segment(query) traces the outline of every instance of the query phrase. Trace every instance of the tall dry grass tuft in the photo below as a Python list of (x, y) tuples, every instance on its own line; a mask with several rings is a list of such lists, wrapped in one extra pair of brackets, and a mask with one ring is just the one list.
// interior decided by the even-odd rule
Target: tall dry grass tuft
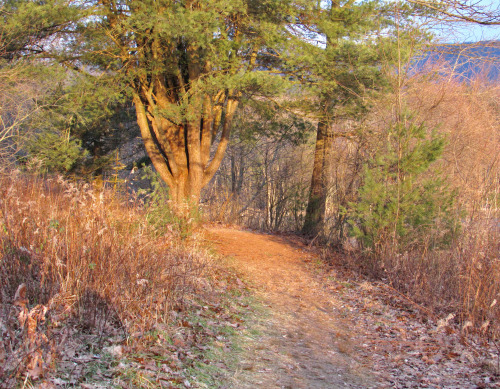
[[(151, 224), (146, 221), (143, 208), (138, 201), (120, 198), (111, 190), (96, 191), (91, 185), (68, 182), (60, 178), (41, 179), (16, 173), (0, 174), (0, 331), (4, 337), (0, 345), (0, 371), (3, 362), (16, 353), (16, 348), (26, 350), (26, 343), (21, 338), (27, 334), (24, 321), (16, 320), (16, 315), (29, 315), (34, 305), (49, 309), (35, 324), (57, 326), (69, 319), (76, 321), (83, 330), (102, 333), (109, 327), (119, 328), (128, 333), (148, 330), (156, 324), (169, 322), (169, 313), (185, 294), (193, 292), (208, 262), (208, 256), (198, 250), (188, 250), (177, 244), (174, 234), (159, 234)], [(25, 297), (20, 305), (16, 293), (21, 284), (25, 285), (24, 291)]]
[[(361, 264), (365, 272), (374, 278), (388, 280), (393, 286), (421, 304), (431, 308), (437, 313), (446, 315), (452, 312), (467, 331), (476, 331), (500, 340), (500, 203), (500, 141), (498, 127), (500, 108), (500, 87), (498, 83), (487, 83), (481, 75), (465, 84), (458, 79), (450, 68), (447, 73), (441, 68), (429, 68), (407, 80), (403, 95), (406, 106), (414, 114), (417, 122), (425, 123), (429, 129), (434, 129), (446, 139), (443, 156), (437, 161), (429, 175), (439, 173), (456, 193), (456, 219), (462, 229), (447, 248), (439, 247), (430, 251), (418, 247), (433, 247), (429, 243), (441, 234), (440, 220), (436, 220), (432, 229), (424, 234), (418, 234), (416, 242), (409, 248), (402, 250), (394, 247), (391, 237), (383, 238), (377, 254), (359, 252), (356, 243), (344, 246), (357, 254), (357, 264)], [(393, 116), (393, 103), (397, 98), (387, 93), (375, 107), (367, 122), (372, 130), (365, 133), (365, 144), (359, 144), (369, 152), (378, 148), (381, 140), (387, 139), (385, 129)]]
[(461, 240), (455, 248), (453, 258), (461, 264), (460, 273), (460, 279), (458, 280), (460, 301), (460, 314), (463, 323), (479, 327), (483, 334), (492, 335), (494, 339), (500, 339), (500, 216), (497, 211), (496, 218), (488, 213), (485, 218), (472, 222), (466, 227)]
[(429, 251), (415, 250), (401, 254), (396, 252), (391, 243), (387, 242), (382, 251), (375, 258), (365, 259), (366, 263), (365, 270), (377, 278), (382, 278), (415, 301), (431, 309), (440, 317), (451, 313), (457, 318), (465, 330), (479, 333), (493, 339), (500, 339), (500, 227), (497, 219), (490, 215), (487, 217), (471, 221), (464, 225), (462, 232), (449, 248)]

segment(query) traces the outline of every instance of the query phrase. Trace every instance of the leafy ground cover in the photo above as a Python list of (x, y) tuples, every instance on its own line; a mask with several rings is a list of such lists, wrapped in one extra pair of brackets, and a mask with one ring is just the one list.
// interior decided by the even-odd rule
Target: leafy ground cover
[(489, 388), (500, 387), (498, 348), (493, 340), (474, 333), (471, 327), (460, 327), (454, 315), (439, 317), (386, 284), (379, 282), (370, 282), (345, 267), (346, 257), (340, 256), (328, 264), (320, 259), (320, 255), (295, 236), (282, 236), (223, 228), (209, 229), (209, 235), (220, 252), (233, 258), (233, 265), (250, 284), (253, 292), (267, 309), (250, 319), (248, 327), (258, 331), (256, 336), (241, 335), (244, 340), (239, 357), (239, 369), (228, 376), (229, 387), (240, 388), (262, 387), (271, 388), (326, 388), (341, 387), (364, 388)]

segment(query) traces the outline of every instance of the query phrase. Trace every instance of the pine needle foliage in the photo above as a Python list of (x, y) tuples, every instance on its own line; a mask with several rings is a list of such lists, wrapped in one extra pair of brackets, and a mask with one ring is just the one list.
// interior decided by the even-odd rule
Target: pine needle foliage
[(169, 197), (174, 203), (198, 202), (201, 190), (211, 179), (217, 170), (225, 153), (231, 129), (232, 119), (244, 94), (271, 95), (282, 88), (283, 79), (273, 71), (281, 53), (293, 37), (287, 26), (293, 23), (304, 1), (220, 0), (198, 1), (149, 1), (94, 1), (87, 10), (88, 16), (79, 20), (74, 31), (68, 31), (65, 50), (51, 53), (55, 57), (63, 57), (64, 61), (122, 87), (124, 92), (133, 99), (137, 120), (146, 149), (157, 171), (170, 188)]
[(57, 173), (66, 174), (71, 172), (76, 166), (84, 161), (88, 153), (82, 147), (81, 141), (71, 136), (69, 132), (63, 133), (56, 131), (46, 131), (35, 136), (28, 142), (27, 149), (28, 155), (22, 159), (31, 164), (40, 164), (40, 173)]
[(366, 163), (363, 176), (363, 184), (359, 189), (358, 201), (349, 203), (350, 222), (353, 235), (358, 238), (363, 247), (378, 253), (387, 244), (391, 244), (396, 251), (403, 252), (417, 247), (438, 248), (448, 244), (457, 231), (459, 221), (453, 210), (455, 193), (449, 189), (445, 178), (433, 167), (433, 163), (442, 155), (445, 144), (445, 138), (433, 131), (429, 132), (424, 124), (417, 123), (406, 113), (402, 120), (392, 125), (383, 144)]

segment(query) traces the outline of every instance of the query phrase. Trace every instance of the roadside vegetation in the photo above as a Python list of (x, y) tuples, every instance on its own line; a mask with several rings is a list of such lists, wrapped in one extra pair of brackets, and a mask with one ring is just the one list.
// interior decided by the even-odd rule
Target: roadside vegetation
[[(335, 141), (329, 156), (327, 175), (327, 199), (323, 229), (311, 241), (325, 250), (325, 261), (338, 257), (339, 251), (345, 255), (341, 265), (351, 267), (375, 280), (382, 280), (441, 317), (453, 315), (455, 323), (466, 332), (478, 332), (491, 339), (498, 339), (500, 327), (499, 294), (500, 211), (499, 206), (499, 86), (480, 73), (466, 82), (461, 75), (440, 61), (404, 79), (405, 89), (386, 94), (375, 102), (369, 115), (359, 123), (353, 120), (340, 121), (335, 124)], [(310, 183), (313, 149), (310, 142), (294, 144), (260, 136), (257, 140), (244, 141), (237, 139), (228, 151), (229, 156), (206, 193), (208, 213), (212, 219), (272, 231), (298, 231), (303, 225)], [(406, 110), (400, 120), (393, 119), (399, 95)], [(249, 160), (241, 156), (251, 153), (256, 157)]]

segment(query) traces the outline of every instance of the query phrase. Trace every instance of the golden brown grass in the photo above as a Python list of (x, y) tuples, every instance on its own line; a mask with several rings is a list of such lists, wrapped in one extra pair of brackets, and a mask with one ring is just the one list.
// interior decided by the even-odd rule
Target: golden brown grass
[[(443, 155), (428, 174), (440, 174), (457, 194), (456, 213), (462, 228), (459, 234), (449, 247), (427, 251), (416, 246), (403, 253), (395, 248), (389, 237), (376, 257), (357, 253), (364, 270), (372, 276), (386, 280), (409, 297), (445, 316), (452, 312), (468, 332), (476, 330), (485, 335), (500, 338), (500, 209), (499, 205), (500, 181), (500, 141), (498, 128), (500, 107), (500, 87), (498, 83), (488, 83), (480, 76), (468, 83), (462, 82), (450, 73), (447, 77), (440, 68), (429, 68), (424, 72), (414, 75), (406, 81), (405, 88), (401, 93), (407, 108), (414, 114), (417, 121), (445, 136), (446, 143)], [(386, 138), (386, 128), (394, 114), (392, 109), (396, 96), (387, 93), (382, 101), (376, 105), (368, 121), (370, 131), (364, 133), (367, 150), (376, 149), (378, 144)], [(442, 233), (438, 221), (432, 230), (427, 236), (420, 236), (419, 244), (423, 247)], [(335, 177), (335, 183), (341, 182), (341, 178)]]
[(449, 248), (429, 251), (416, 249), (402, 254), (395, 251), (391, 242), (387, 242), (384, 249), (375, 256), (359, 256), (360, 260), (366, 272), (378, 279), (384, 280), (413, 300), (431, 309), (438, 316), (445, 316), (451, 313), (458, 321), (465, 332), (474, 332), (495, 340), (500, 339), (500, 228), (497, 218), (489, 217), (469, 221)]
[[(172, 308), (181, 303), (184, 296), (193, 292), (199, 283), (209, 258), (205, 253), (195, 248), (187, 249), (179, 243), (174, 233), (161, 236), (146, 220), (143, 208), (139, 202), (108, 190), (95, 190), (91, 185), (69, 182), (59, 178), (43, 179), (5, 171), (0, 177), (0, 290), (0, 376), (18, 374), (23, 368), (32, 369), (32, 375), (49, 364), (52, 344), (48, 332), (70, 321), (83, 331), (103, 334), (110, 328), (119, 329), (127, 333), (146, 331), (159, 323), (168, 323)], [(15, 292), (21, 284), (25, 285), (27, 304), (23, 303)], [(33, 352), (43, 348), (38, 354), (34, 362)], [(36, 327), (43, 336), (35, 337)]]

